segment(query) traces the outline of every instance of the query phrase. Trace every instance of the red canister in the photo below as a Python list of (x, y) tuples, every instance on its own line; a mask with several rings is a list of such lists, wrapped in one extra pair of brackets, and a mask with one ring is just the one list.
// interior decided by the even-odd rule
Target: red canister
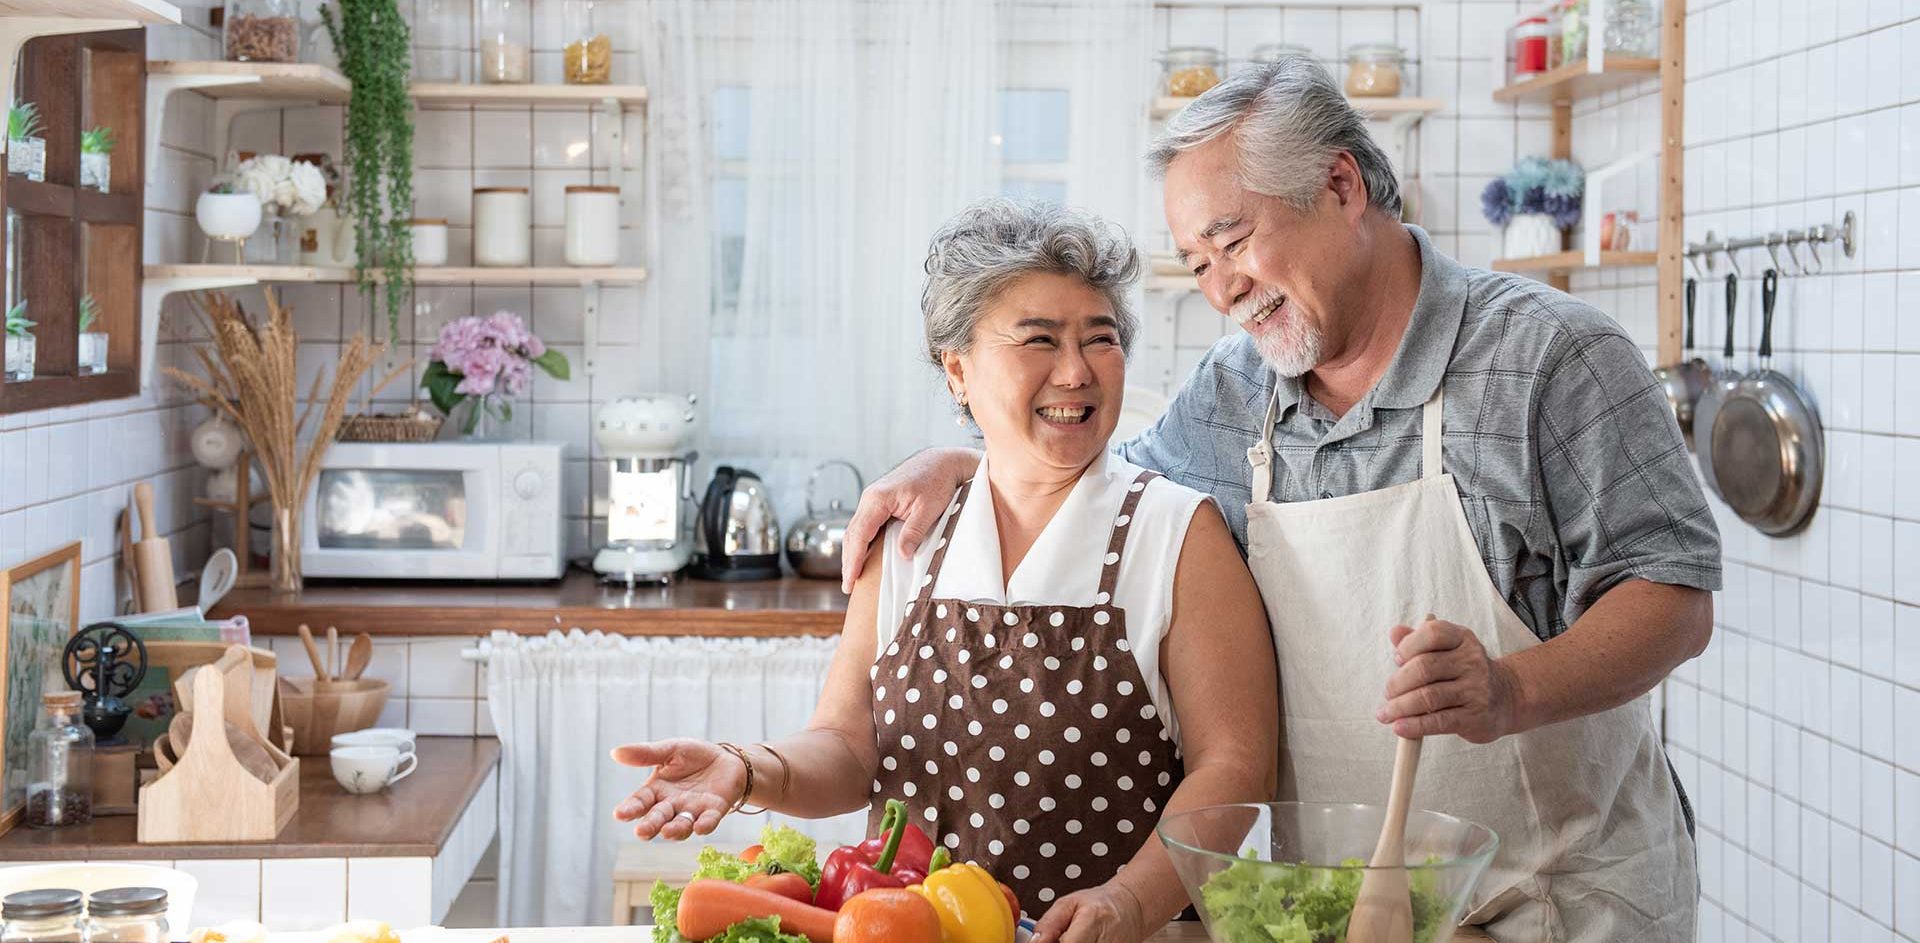
[(1542, 73), (1548, 70), (1550, 28), (1545, 17), (1533, 17), (1521, 22), (1514, 31), (1515, 43), (1513, 53), (1515, 75), (1532, 75)]

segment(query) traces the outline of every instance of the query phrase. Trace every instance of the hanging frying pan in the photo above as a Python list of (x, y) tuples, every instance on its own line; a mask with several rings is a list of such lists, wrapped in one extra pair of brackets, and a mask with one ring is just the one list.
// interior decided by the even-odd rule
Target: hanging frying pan
[(1715, 475), (1712, 442), (1716, 420), (1721, 408), (1741, 382), (1741, 374), (1733, 366), (1735, 351), (1735, 314), (1737, 306), (1739, 277), (1737, 273), (1728, 273), (1725, 282), (1726, 307), (1725, 312), (1726, 331), (1722, 363), (1695, 404), (1692, 421), (1695, 432), (1694, 449), (1703, 479), (1716, 494), (1722, 494)]
[(1694, 448), (1694, 428), (1695, 406), (1713, 376), (1712, 368), (1701, 358), (1693, 356), (1697, 282), (1689, 277), (1684, 284), (1685, 318), (1682, 358), (1680, 363), (1661, 367), (1654, 371), (1689, 448)]
[(1820, 422), (1808, 396), (1790, 378), (1771, 369), (1773, 315), (1777, 293), (1778, 272), (1769, 268), (1763, 276), (1763, 324), (1759, 350), (1759, 370), (1741, 380), (1717, 411), (1711, 436), (1712, 462), (1720, 493), (1741, 518), (1765, 534), (1778, 537), (1793, 534), (1805, 526), (1817, 505), (1823, 478), (1823, 440)]

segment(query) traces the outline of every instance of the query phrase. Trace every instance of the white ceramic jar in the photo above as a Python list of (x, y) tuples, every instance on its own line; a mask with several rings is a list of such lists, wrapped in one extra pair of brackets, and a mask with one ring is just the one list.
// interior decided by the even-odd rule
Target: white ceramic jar
[(425, 267), (445, 266), (448, 261), (448, 223), (447, 219), (415, 218), (410, 221), (413, 257), (416, 266)]
[(564, 260), (570, 266), (612, 266), (620, 260), (619, 229), (620, 192), (617, 186), (565, 186)]
[(531, 255), (531, 204), (529, 188), (523, 187), (489, 187), (474, 189), (473, 194), (473, 259), (476, 266), (499, 267), (529, 266)]

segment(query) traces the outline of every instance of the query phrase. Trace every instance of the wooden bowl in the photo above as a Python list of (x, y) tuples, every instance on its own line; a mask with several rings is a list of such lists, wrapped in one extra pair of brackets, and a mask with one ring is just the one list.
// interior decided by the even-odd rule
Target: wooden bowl
[(281, 678), (280, 685), (286, 723), (293, 731), (291, 739), (296, 756), (324, 756), (329, 752), (333, 735), (375, 727), (388, 698), (390, 685), (384, 680), (366, 679), (318, 683), (312, 678)]

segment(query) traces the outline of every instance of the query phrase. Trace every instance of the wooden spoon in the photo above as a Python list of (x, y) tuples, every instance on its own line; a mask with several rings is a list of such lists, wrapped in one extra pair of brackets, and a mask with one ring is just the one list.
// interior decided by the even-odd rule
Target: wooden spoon
[(358, 633), (350, 644), (343, 676), (344, 680), (358, 680), (369, 665), (373, 653), (371, 637), (366, 633)]
[(1386, 816), (1374, 854), (1359, 890), (1350, 919), (1346, 938), (1349, 943), (1411, 943), (1413, 930), (1410, 890), (1405, 864), (1405, 827), (1422, 744), (1422, 740), (1401, 738), (1398, 743)]
[(327, 630), (327, 639), (328, 643), (327, 654), (328, 679), (337, 679), (341, 676), (338, 672), (339, 664), (339, 647), (337, 627), (329, 626)]
[(314, 669), (316, 679), (319, 683), (329, 681), (329, 675), (312, 632), (306, 624), (300, 624), (298, 631), (311, 663)]

